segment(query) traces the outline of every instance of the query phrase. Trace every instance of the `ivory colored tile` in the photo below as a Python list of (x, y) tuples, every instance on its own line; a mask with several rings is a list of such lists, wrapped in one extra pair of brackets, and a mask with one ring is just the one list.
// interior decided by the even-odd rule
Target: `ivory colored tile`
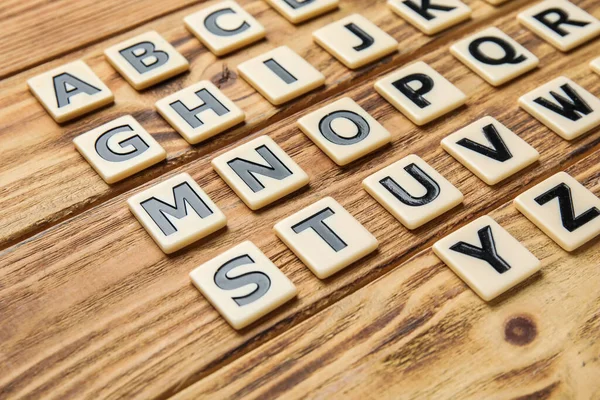
[(487, 116), (446, 137), (441, 142), (442, 148), (456, 159), (478, 177), (489, 185), (494, 185), (530, 165), (539, 159), (539, 153), (530, 145), (494, 118)]
[(350, 98), (346, 97), (336, 101), (299, 119), (298, 124), (302, 131), (323, 151), (338, 165), (343, 166), (367, 154), (372, 152), (390, 142), (392, 136), (382, 125)]
[(181, 173), (131, 197), (127, 201), (131, 211), (164, 253), (170, 254), (226, 226), (226, 217), (217, 207), (208, 196), (187, 173)]
[(73, 141), (76, 148), (107, 184), (111, 184), (126, 178), (165, 159), (167, 154), (160, 145), (132, 116), (128, 115), (116, 119), (78, 136)]
[(212, 53), (218, 56), (222, 56), (251, 44), (265, 37), (266, 32), (264, 28), (257, 20), (234, 1), (223, 1), (211, 6), (203, 9), (195, 13), (184, 18), (185, 25)]
[(245, 120), (245, 113), (228, 98), (214, 85), (209, 81), (201, 81), (164, 98), (156, 102), (156, 107), (159, 113), (191, 144), (196, 144), (239, 124)]
[(595, 59), (590, 63), (592, 70), (598, 74), (600, 74), (600, 57)]
[(433, 1), (427, 0), (388, 0), (389, 7), (397, 14), (419, 30), (428, 35), (433, 35), (441, 31), (451, 27), (470, 18), (471, 14), (471, 9), (465, 4), (458, 0), (437, 0)]
[(295, 191), (308, 184), (310, 178), (269, 136), (261, 136), (213, 159), (212, 166), (222, 178), (228, 184), (250, 209), (257, 210)]
[(600, 124), (600, 100), (595, 96), (571, 80), (565, 77), (559, 77), (519, 98), (519, 105), (542, 123), (566, 140), (572, 140), (588, 132)]
[(541, 268), (541, 262), (514, 237), (489, 216), (483, 216), (447, 236), (434, 244), (433, 250), (436, 255), (475, 292), (485, 301), (489, 301), (522, 282), (535, 273)]
[(324, 279), (330, 276), (376, 250), (378, 246), (378, 240), (332, 197), (327, 197), (309, 206), (276, 224), (274, 228), (276, 234), (317, 277)]
[(398, 43), (395, 39), (366, 18), (358, 14), (354, 14), (342, 19), (341, 19), (313, 32), (313, 38), (315, 42), (324, 48), (337, 59), (349, 68), (356, 69), (375, 61), (397, 51)]
[(60, 123), (65, 122), (114, 102), (114, 97), (111, 91), (83, 61), (78, 60), (36, 76), (27, 81), (30, 90), (56, 122)]
[(376, 91), (413, 122), (417, 125), (423, 125), (465, 104), (467, 96), (440, 74), (424, 62), (417, 62), (398, 70), (377, 81), (375, 85)]
[(339, 0), (265, 0), (283, 16), (292, 23), (297, 24), (325, 13), (338, 7)]
[(600, 21), (582, 9), (568, 1), (564, 0), (545, 0), (522, 12), (518, 16), (518, 20), (529, 29), (542, 38), (557, 48), (562, 51), (568, 51), (592, 39), (600, 34)]
[(137, 90), (142, 90), (188, 70), (189, 63), (171, 44), (155, 31), (150, 31), (120, 43), (105, 50), (104, 54), (112, 66)]
[(600, 234), (600, 199), (579, 182), (565, 172), (560, 172), (518, 196), (514, 201), (516, 208), (566, 251), (573, 251), (591, 240)]
[(450, 51), (453, 55), (493, 86), (499, 86), (537, 67), (539, 61), (536, 56), (499, 29), (495, 27), (490, 27), (452, 45)]
[(234, 329), (242, 329), (295, 297), (297, 293), (296, 287), (269, 259), (261, 250), (250, 241), (246, 241), (232, 248), (193, 270), (190, 274), (191, 281)]
[(324, 75), (287, 46), (282, 46), (244, 62), (238, 66), (238, 73), (263, 96), (274, 105), (280, 105), (317, 88), (323, 85), (325, 81)]
[(416, 155), (410, 155), (377, 172), (363, 180), (363, 187), (373, 197), (408, 229), (415, 229), (430, 221), (462, 203), (463, 197), (461, 192), (426, 162)]

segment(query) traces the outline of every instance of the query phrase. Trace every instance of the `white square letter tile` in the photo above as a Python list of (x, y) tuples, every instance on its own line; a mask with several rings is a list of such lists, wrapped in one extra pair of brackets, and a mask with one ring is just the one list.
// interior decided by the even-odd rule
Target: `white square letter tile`
[(238, 66), (238, 71), (243, 78), (274, 105), (279, 105), (298, 97), (323, 85), (325, 81), (325, 76), (287, 46), (282, 46), (277, 48), (252, 59), (244, 62)]
[(331, 197), (327, 197), (311, 205), (276, 224), (274, 228), (277, 235), (315, 275), (321, 279), (327, 278), (377, 249), (378, 245), (378, 240), (347, 211)]
[(433, 35), (468, 19), (471, 14), (471, 9), (459, 0), (388, 0), (388, 5), (393, 11), (419, 30), (428, 35)]
[(129, 198), (127, 202), (131, 211), (150, 235), (163, 251), (168, 254), (176, 251), (226, 226), (226, 217), (191, 177), (186, 173), (182, 173), (171, 178)]
[(551, 81), (519, 98), (519, 105), (542, 123), (566, 140), (572, 140), (588, 132), (600, 124), (600, 99), (593, 95), (571, 80), (565, 77), (559, 77)]
[(545, 0), (522, 12), (517, 17), (520, 22), (539, 36), (550, 43), (561, 51), (568, 51), (590, 40), (600, 34), (600, 21), (585, 11), (568, 1), (564, 0)]
[(350, 98), (346, 97), (334, 102), (299, 119), (298, 124), (302, 131), (323, 151), (337, 164), (343, 166), (377, 149), (390, 142), (392, 136), (382, 125)]
[(257, 210), (291, 193), (308, 184), (310, 178), (269, 136), (261, 136), (213, 159), (211, 165), (251, 210)]
[(525, 280), (541, 268), (541, 262), (516, 239), (489, 216), (483, 216), (447, 236), (434, 244), (433, 249), (434, 253), (448, 266), (474, 291), (484, 300), (489, 301)]
[(531, 146), (514, 133), (492, 117), (487, 116), (444, 138), (441, 143), (442, 148), (450, 154), (479, 178), (489, 185), (494, 185), (535, 162), (539, 157), (539, 153)]
[(524, 47), (496, 27), (491, 27), (460, 41), (451, 46), (450, 50), (453, 55), (493, 86), (499, 86), (535, 68), (539, 63), (538, 58)]
[(137, 90), (142, 90), (188, 70), (189, 63), (174, 47), (155, 31), (150, 31), (106, 49), (104, 53), (111, 65)]
[(228, 98), (214, 85), (209, 81), (201, 81), (164, 98), (156, 102), (156, 106), (159, 112), (189, 143), (194, 144), (198, 143), (224, 131), (244, 121), (246, 114)]
[(192, 282), (234, 329), (242, 329), (280, 306), (296, 296), (297, 290), (291, 281), (249, 240), (236, 246), (193, 270), (190, 274)]
[(83, 61), (78, 60), (33, 77), (26, 82), (32, 92), (56, 122), (62, 123), (97, 109), (114, 101), (114, 97), (111, 91)]
[(465, 104), (467, 96), (436, 71), (424, 62), (417, 62), (409, 66), (400, 69), (377, 81), (375, 85), (377, 92), (393, 105), (414, 123), (418, 125), (423, 125)]
[(366, 18), (358, 14), (354, 14), (342, 19), (341, 19), (313, 32), (313, 37), (314, 41), (324, 48), (341, 62), (349, 68), (356, 69), (384, 57), (393, 52), (397, 51), (398, 43), (396, 40)]
[(415, 229), (434, 219), (449, 210), (462, 203), (463, 199), (462, 193), (440, 174), (417, 155), (410, 155), (367, 177), (363, 182), (363, 187), (372, 196), (408, 229)]
[(296, 24), (323, 14), (338, 7), (339, 0), (266, 0), (267, 2), (289, 21)]
[(265, 37), (265, 29), (259, 22), (234, 1), (223, 1), (201, 10), (184, 18), (185, 25), (212, 53), (218, 56), (222, 56), (253, 43)]
[(573, 251), (600, 234), (600, 199), (566, 172), (560, 172), (537, 185), (518, 196), (514, 201), (516, 208), (566, 251)]
[(131, 116), (123, 116), (78, 136), (73, 141), (76, 148), (101, 177), (105, 182), (110, 184), (126, 178), (165, 159), (166, 152), (154, 138)]
[(598, 74), (600, 74), (600, 57), (595, 59), (590, 63), (592, 70)]

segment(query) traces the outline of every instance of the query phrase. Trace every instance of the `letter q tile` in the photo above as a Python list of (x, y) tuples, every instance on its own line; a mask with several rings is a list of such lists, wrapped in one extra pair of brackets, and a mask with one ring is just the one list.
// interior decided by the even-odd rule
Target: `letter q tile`
[(188, 70), (189, 63), (171, 44), (155, 31), (150, 31), (113, 46), (105, 50), (104, 54), (113, 67), (137, 90), (142, 90)]
[(461, 192), (426, 162), (416, 155), (410, 155), (367, 177), (363, 182), (363, 187), (373, 197), (408, 229), (415, 229), (430, 221), (462, 203), (463, 197)]
[(252, 242), (246, 241), (232, 248), (193, 270), (190, 274), (192, 282), (233, 328), (239, 330), (249, 325), (295, 297), (297, 293), (296, 287)]
[(289, 21), (295, 24), (300, 23), (323, 14), (338, 7), (339, 0), (266, 0), (270, 5)]
[(214, 5), (205, 8), (195, 13), (184, 18), (185, 25), (212, 53), (218, 56), (222, 56), (232, 52), (255, 42), (265, 37), (266, 32), (263, 26), (253, 17), (234, 1), (222, 1)]
[(514, 237), (489, 216), (483, 216), (447, 236), (434, 244), (433, 251), (439, 258), (475, 292), (485, 301), (489, 301), (522, 282), (541, 269), (541, 262)]
[(298, 124), (302, 131), (323, 151), (338, 165), (343, 166), (367, 154), (372, 152), (390, 142), (392, 136), (382, 125), (350, 98), (345, 97), (298, 119)]
[(276, 224), (274, 228), (276, 234), (317, 277), (324, 279), (334, 274), (377, 249), (378, 243), (376, 238), (333, 198), (327, 197), (309, 206)]
[(111, 184), (126, 178), (165, 159), (167, 153), (154, 138), (131, 116), (123, 116), (76, 137), (73, 141), (76, 148), (107, 184)]
[(217, 207), (208, 196), (187, 173), (181, 173), (131, 197), (127, 201), (131, 211), (164, 253), (169, 254), (181, 249), (209, 235), (226, 226), (227, 221), (225, 216)]
[(88, 65), (79, 60), (33, 77), (27, 81), (30, 90), (56, 122), (60, 123), (65, 122), (90, 112), (106, 105), (113, 103), (114, 99), (113, 93), (97, 76)]
[(219, 156), (212, 160), (212, 166), (222, 178), (228, 184), (250, 209), (257, 210), (295, 191), (308, 184), (310, 178), (269, 136), (261, 136)]
[(388, 6), (397, 14), (419, 30), (428, 35), (433, 35), (441, 31), (451, 27), (470, 18), (471, 10), (467, 5), (458, 0), (388, 0)]

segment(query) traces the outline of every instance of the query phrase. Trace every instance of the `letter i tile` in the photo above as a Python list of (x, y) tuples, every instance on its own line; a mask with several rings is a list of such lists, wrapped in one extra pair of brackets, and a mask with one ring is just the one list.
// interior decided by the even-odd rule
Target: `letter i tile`
[(415, 229), (462, 203), (463, 199), (462, 193), (440, 174), (417, 155), (410, 155), (367, 177), (363, 182), (363, 188), (381, 204), (408, 229)]
[(516, 208), (566, 251), (574, 251), (600, 234), (600, 199), (584, 186), (565, 172), (560, 172), (537, 185), (518, 196), (514, 201)]
[(295, 297), (297, 293), (296, 287), (251, 241), (245, 241), (193, 270), (190, 274), (191, 281), (234, 329), (242, 329)]
[(435, 243), (433, 247), (434, 253), (449, 267), (474, 291), (484, 300), (489, 301), (527, 279), (541, 268), (541, 262), (516, 239), (489, 216), (483, 216), (472, 222)]
[(324, 279), (330, 276), (376, 250), (378, 246), (378, 240), (332, 197), (327, 197), (311, 205), (276, 224), (274, 230), (277, 235), (318, 278)]

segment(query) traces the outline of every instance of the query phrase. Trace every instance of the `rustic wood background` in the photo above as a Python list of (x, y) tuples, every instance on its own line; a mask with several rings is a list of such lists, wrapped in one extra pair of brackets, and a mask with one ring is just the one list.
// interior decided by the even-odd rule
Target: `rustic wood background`
[[(433, 37), (425, 36), (388, 10), (384, 0), (342, 0), (339, 10), (294, 27), (261, 0), (237, 0), (267, 28), (267, 40), (224, 58), (216, 58), (184, 28), (183, 17), (215, 1), (91, 0), (3, 0), (0, 13), (0, 398), (64, 399), (69, 398), (303, 398), (557, 398), (600, 399), (600, 247), (597, 239), (574, 253), (565, 253), (512, 206), (513, 197), (558, 171), (566, 170), (600, 196), (600, 129), (572, 142), (564, 141), (517, 107), (517, 97), (554, 77), (564, 74), (599, 96), (600, 79), (587, 64), (600, 54), (600, 39), (564, 55), (517, 23), (515, 15), (533, 1), (513, 0), (496, 8), (481, 0), (463, 0), (473, 8), (472, 20)], [(188, 271), (247, 238), (259, 246), (299, 288), (299, 298), (240, 332), (234, 331), (190, 283)], [(484, 303), (432, 254), (430, 246), (438, 239), (483, 214), (490, 214), (543, 261), (542, 271), (493, 302)], [(326, 281), (319, 280), (273, 235), (272, 225), (287, 215), (329, 194), (338, 200), (381, 241), (379, 251)], [(171, 256), (164, 255), (128, 210), (125, 201), (131, 195), (181, 171), (189, 172), (229, 217), (228, 229)], [(414, 231), (408, 231), (358, 186), (367, 175), (411, 153), (418, 154), (442, 173), (466, 195), (464, 205)], [(310, 187), (258, 212), (251, 212), (210, 167), (211, 158), (256, 136), (268, 133), (311, 175)], [(542, 154), (539, 162), (494, 187), (488, 187), (440, 148), (440, 139), (484, 115), (492, 115), (534, 146)], [(391, 131), (392, 144), (344, 168), (338, 167), (296, 128), (297, 117), (341, 96), (351, 96)], [(113, 186), (106, 185), (72, 146), (73, 137), (124, 114), (132, 114), (168, 151), (168, 160)], [(413, 60), (425, 60), (470, 96), (466, 106), (425, 127), (416, 127), (373, 91), (373, 82), (382, 75)], [(154, 101), (201, 79), (210, 79), (248, 113), (246, 124), (194, 147), (189, 145), (153, 110)], [(115, 93), (116, 104), (69, 123), (58, 126), (26, 89), (27, 78), (81, 57)], [(281, 44), (289, 45), (327, 76), (327, 86), (280, 108), (273, 107), (234, 73), (236, 64)], [(500, 28), (540, 57), (540, 68), (500, 88), (493, 88), (448, 53), (449, 44), (491, 24)], [(191, 62), (191, 71), (138, 94), (104, 59), (102, 49), (150, 29), (157, 30)], [(359, 71), (350, 71), (311, 41), (312, 30), (357, 11), (398, 39), (399, 52)], [(599, 18), (600, 1), (571, 0)]]

